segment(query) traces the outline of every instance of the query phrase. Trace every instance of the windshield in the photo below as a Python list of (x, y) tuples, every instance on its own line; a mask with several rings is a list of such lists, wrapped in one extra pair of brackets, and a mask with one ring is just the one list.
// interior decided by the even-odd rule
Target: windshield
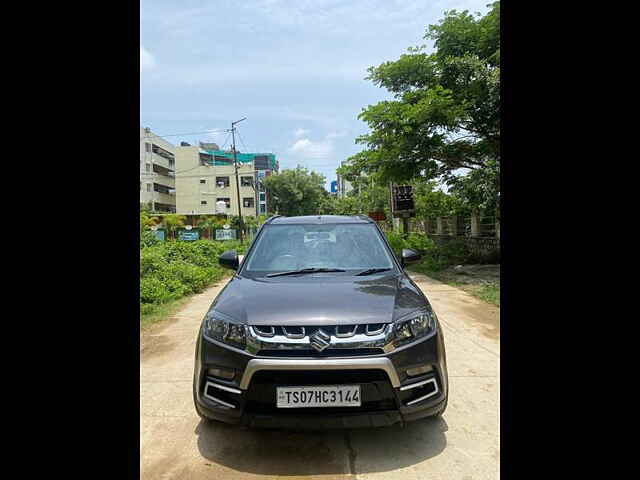
[(377, 229), (371, 224), (326, 224), (322, 225), (267, 225), (259, 237), (256, 246), (247, 259), (243, 272), (277, 272), (310, 268), (335, 268), (358, 271), (371, 268), (392, 269), (394, 264), (386, 247)]

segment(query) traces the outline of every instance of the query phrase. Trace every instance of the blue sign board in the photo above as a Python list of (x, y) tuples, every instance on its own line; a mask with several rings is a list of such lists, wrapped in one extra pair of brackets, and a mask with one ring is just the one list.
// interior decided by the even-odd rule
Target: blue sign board
[(199, 239), (199, 231), (195, 230), (183, 230), (179, 231), (179, 240), (186, 241), (194, 241)]
[(337, 180), (335, 180), (331, 182), (331, 193), (337, 193), (338, 189), (337, 188)]
[(215, 230), (216, 236), (216, 240), (232, 240), (236, 239), (236, 230), (234, 229), (217, 229)]

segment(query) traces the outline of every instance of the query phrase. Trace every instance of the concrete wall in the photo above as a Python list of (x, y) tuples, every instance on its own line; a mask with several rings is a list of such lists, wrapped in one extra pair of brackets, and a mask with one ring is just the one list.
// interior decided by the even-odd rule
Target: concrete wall
[[(237, 192), (235, 178), (235, 169), (233, 165), (215, 166), (201, 164), (199, 154), (200, 150), (199, 146), (175, 147), (176, 165), (176, 200), (177, 214), (216, 214), (216, 202), (218, 198), (230, 198), (230, 206), (225, 213), (231, 215), (238, 215)], [(242, 207), (242, 215), (247, 216), (256, 216), (256, 194), (253, 188), (240, 186), (241, 205), (245, 197), (253, 199), (253, 207)], [(249, 164), (240, 164), (238, 171), (239, 180), (241, 176), (250, 176), (255, 179), (253, 163)], [(221, 187), (216, 184), (216, 179), (219, 175), (229, 177), (229, 187)], [(201, 201), (207, 201), (206, 205), (202, 205)]]

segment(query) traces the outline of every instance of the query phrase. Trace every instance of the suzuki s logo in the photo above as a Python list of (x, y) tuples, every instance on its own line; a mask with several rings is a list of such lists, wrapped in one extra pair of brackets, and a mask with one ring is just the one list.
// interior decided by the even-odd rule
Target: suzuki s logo
[(331, 344), (331, 339), (330, 335), (329, 335), (320, 329), (316, 332), (310, 336), (310, 343), (313, 348), (320, 352), (327, 348)]

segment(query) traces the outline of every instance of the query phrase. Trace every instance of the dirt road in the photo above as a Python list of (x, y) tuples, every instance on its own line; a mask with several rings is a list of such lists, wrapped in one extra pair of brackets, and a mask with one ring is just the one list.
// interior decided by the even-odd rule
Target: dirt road
[(459, 290), (418, 274), (411, 275), (429, 298), (443, 326), (448, 359), (450, 390), (448, 409), (441, 419), (427, 419), (411, 423), (405, 427), (301, 433), (247, 430), (219, 423), (208, 425), (201, 422), (194, 410), (191, 390), (196, 336), (201, 319), (223, 284), (215, 286), (196, 296), (171, 320), (145, 334), (141, 339), (141, 400), (140, 459), (142, 479), (312, 479), (367, 479), (494, 480), (499, 478), (499, 377), (500, 373), (499, 310)]

